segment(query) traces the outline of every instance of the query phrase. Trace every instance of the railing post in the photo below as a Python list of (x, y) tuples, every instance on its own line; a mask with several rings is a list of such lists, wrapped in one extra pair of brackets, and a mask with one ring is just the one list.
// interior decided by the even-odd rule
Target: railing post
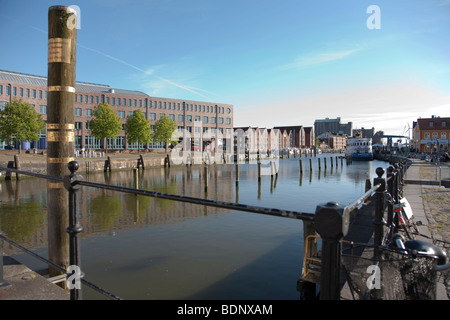
[(404, 166), (403, 162), (400, 162), (396, 165), (398, 166), (399, 176), (399, 180), (398, 184), (399, 190), (399, 195), (402, 196), (403, 196), (403, 192), (404, 178)]
[[(71, 173), (64, 177), (64, 187), (69, 191), (69, 225), (66, 230), (69, 235), (69, 252), (70, 270), (75, 272), (73, 275), (68, 272), (67, 277), (68, 275), (68, 288), (71, 289), (70, 294), (71, 300), (81, 300), (81, 285), (80, 280), (81, 276), (80, 261), (81, 263), (80, 254), (80, 245), (78, 235), (83, 229), (78, 220), (77, 213), (77, 201), (76, 196), (81, 186), (76, 182), (84, 180), (81, 175), (76, 173), (79, 167), (78, 162), (72, 161), (67, 165)], [(75, 276), (74, 283), (72, 283), (71, 276)]]
[(375, 218), (374, 222), (375, 226), (374, 234), (375, 256), (377, 258), (379, 253), (377, 248), (382, 244), (383, 233), (384, 225), (384, 219), (385, 199), (384, 199), (386, 187), (386, 180), (382, 177), (384, 173), (384, 169), (380, 167), (376, 169), (377, 178), (374, 178), (374, 186), (380, 184), (375, 193)]
[(394, 169), (391, 165), (387, 170), (387, 190), (388, 194), (392, 197), (389, 202), (387, 208), (388, 208), (387, 215), (387, 226), (391, 226), (393, 222), (393, 212), (394, 214), (393, 207), (393, 194), (394, 178), (395, 180), (394, 173)]
[(348, 231), (349, 223), (349, 212), (347, 207), (338, 204), (334, 202), (330, 202), (317, 206), (314, 218), (315, 227), (322, 240), (322, 262), (321, 269), (320, 300), (340, 300), (341, 282), (340, 276), (341, 268), (341, 241)]
[[(394, 169), (393, 174), (394, 172), (393, 179), (393, 189), (392, 198), (393, 204), (398, 204), (399, 202), (399, 194), (398, 190), (399, 186), (399, 172), (398, 168), (395, 163), (394, 165)], [(398, 231), (398, 227), (399, 221), (398, 216), (396, 213), (393, 217), (393, 221), (394, 225), (393, 233), (397, 233)]]

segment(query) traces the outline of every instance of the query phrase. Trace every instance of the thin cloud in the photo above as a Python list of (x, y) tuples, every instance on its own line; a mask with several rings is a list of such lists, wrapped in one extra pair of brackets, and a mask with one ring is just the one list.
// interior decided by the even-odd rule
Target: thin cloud
[(118, 58), (112, 56), (101, 51), (85, 46), (79, 43), (77, 43), (77, 47), (78, 45), (79, 47), (93, 52), (98, 54), (115, 61), (130, 67), (134, 69), (144, 73), (147, 74), (147, 71), (131, 64), (125, 61)]
[(281, 69), (288, 69), (304, 67), (310, 66), (317, 65), (333, 61), (339, 60), (351, 55), (361, 49), (351, 49), (353, 50), (342, 51), (327, 53), (321, 53), (309, 56), (301, 56), (295, 59), (294, 62), (281, 66)]

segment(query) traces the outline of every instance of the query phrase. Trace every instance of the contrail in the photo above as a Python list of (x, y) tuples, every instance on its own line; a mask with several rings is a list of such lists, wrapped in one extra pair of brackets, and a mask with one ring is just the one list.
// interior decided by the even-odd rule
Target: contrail
[(78, 46), (84, 49), (94, 52), (110, 59), (118, 62), (128, 66), (137, 70), (141, 72), (147, 73), (146, 71), (131, 64), (126, 62), (126, 61), (114, 57), (110, 55), (100, 51), (83, 45), (79, 43), (77, 43)]
[(169, 83), (170, 84), (183, 89), (191, 92), (198, 95), (208, 99), (208, 97), (201, 94), (187, 87), (182, 86), (167, 79), (157, 76), (154, 77), (160, 78), (159, 79)]
[[(105, 53), (96, 49), (91, 48), (83, 45), (79, 43), (77, 43), (78, 46), (84, 49), (89, 50), (96, 53), (115, 61), (123, 64), (141, 72), (145, 74), (148, 74), (148, 72), (136, 66), (125, 61)], [(188, 91), (200, 96), (208, 99), (210, 97), (208, 97), (197, 92), (187, 87), (174, 82), (159, 76), (154, 75), (156, 76), (155, 77), (172, 85)], [(207, 90), (203, 90), (201, 91), (205, 91)]]
[[(110, 55), (99, 50), (88, 47), (77, 42), (77, 46), (84, 49), (88, 50), (125, 65), (136, 70), (148, 75), (148, 72), (138, 67), (123, 60)], [(214, 94), (203, 89), (193, 88), (181, 85), (169, 80), (159, 76), (154, 75), (155, 77), (172, 85), (185, 90), (191, 92), (204, 98), (209, 99), (209, 97), (201, 94), (195, 90), (206, 92)], [(48, 34), (48, 32), (46, 31), (31, 25), (27, 25), (31, 28), (41, 33)], [(18, 23), (23, 23), (16, 20), (1, 14), (0, 15), (14, 21)]]
[[(128, 66), (141, 72), (148, 74), (148, 72), (147, 71), (140, 68), (125, 61), (118, 58), (112, 56), (101, 51), (85, 46), (81, 44), (78, 44), (80, 47), (91, 51), (118, 62)], [(208, 99), (208, 97), (201, 94), (188, 87), (179, 84), (159, 76), (154, 75), (156, 76), (155, 77), (172, 85), (188, 91)], [(205, 90), (201, 90), (206, 92), (208, 92)], [(198, 89), (196, 90), (200, 90), (202, 89)]]

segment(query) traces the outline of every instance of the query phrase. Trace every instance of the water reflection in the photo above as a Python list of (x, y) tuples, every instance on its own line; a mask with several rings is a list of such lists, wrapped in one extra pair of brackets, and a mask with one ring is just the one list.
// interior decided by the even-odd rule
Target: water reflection
[[(278, 299), (298, 299), (295, 284), (300, 274), (303, 249), (303, 229), (302, 222), (186, 203), (134, 195), (87, 187), (83, 187), (79, 192), (79, 216), (84, 230), (82, 234), (82, 266), (89, 280), (126, 299)], [(278, 174), (258, 176), (257, 164), (239, 164), (239, 179), (236, 183), (236, 165), (210, 165), (208, 172), (208, 184), (206, 189), (204, 165), (139, 170), (137, 177), (139, 189), (261, 206), (314, 213), (317, 204), (332, 201), (348, 204), (364, 193), (366, 179), (373, 179), (376, 166), (388, 167), (386, 163), (373, 161), (343, 165), (336, 163), (318, 168), (316, 158), (300, 174), (299, 159), (281, 159)], [(26, 246), (46, 247), (46, 182), (35, 178), (16, 181), (1, 181), (0, 186), (1, 208), (0, 225), (7, 236)], [(135, 184), (135, 171), (126, 171), (84, 175), (84, 180), (133, 188)], [(85, 298), (99, 298), (96, 294), (87, 292)]]
[[(273, 207), (306, 212), (314, 212), (316, 204), (331, 201), (335, 201), (347, 204), (363, 193), (366, 179), (373, 179), (376, 166), (388, 167), (384, 162), (354, 162), (349, 166), (338, 162), (331, 167), (329, 158), (327, 167), (318, 165), (319, 158), (312, 158), (307, 170), (299, 170), (299, 159), (290, 159), (280, 160), (280, 167), (276, 175), (262, 175), (258, 180), (257, 164), (239, 164), (239, 181), (236, 182), (236, 165), (209, 165), (207, 189), (205, 186), (205, 172), (202, 166), (185, 166), (138, 170), (138, 188), (145, 190), (204, 198), (262, 206)], [(145, 226), (151, 224), (161, 225), (212, 214), (230, 214), (229, 210), (213, 208), (161, 199), (133, 195), (93, 188), (85, 187), (80, 189), (79, 212), (85, 236), (97, 232)], [(4, 181), (0, 183), (0, 199), (2, 203), (1, 226), (4, 232), (12, 238), (25, 242), (36, 232), (46, 234), (46, 180), (32, 178), (19, 180)], [(133, 188), (135, 184), (135, 176), (133, 170), (84, 175), (84, 180)], [(45, 237), (39, 237), (43, 245), (46, 241)]]

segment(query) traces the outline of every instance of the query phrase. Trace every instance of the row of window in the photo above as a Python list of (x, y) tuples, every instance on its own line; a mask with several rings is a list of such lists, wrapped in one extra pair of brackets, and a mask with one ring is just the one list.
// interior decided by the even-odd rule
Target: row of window
[[(224, 120), (227, 125), (231, 125), (231, 118), (215, 117), (186, 115), (186, 122), (199, 122), (215, 124), (224, 124)], [(174, 113), (167, 115), (174, 121), (177, 119), (178, 122), (184, 122), (185, 116), (182, 114), (178, 114), (176, 118)], [(39, 105), (39, 114), (47, 114), (47, 105)], [(85, 117), (92, 117), (93, 109), (85, 109)], [(82, 108), (75, 108), (75, 116), (82, 116)], [(157, 120), (157, 113), (149, 113), (149, 120)], [(125, 111), (118, 111), (118, 116), (123, 119), (125, 119), (126, 115)], [(6, 106), (7, 102), (0, 102), (0, 111)], [(165, 115), (165, 113), (160, 113), (159, 118)], [(134, 111), (130, 111), (128, 115), (132, 115)]]
[[(107, 145), (108, 149), (125, 149), (126, 142), (126, 138), (124, 136), (120, 136), (116, 138), (107, 138)], [(85, 136), (84, 147), (86, 149), (103, 149), (103, 139), (98, 139), (92, 136)], [(163, 142), (157, 142), (148, 144), (149, 149), (161, 149), (165, 147)], [(138, 149), (138, 148), (142, 149), (145, 145), (144, 144), (130, 143), (129, 142), (128, 149)], [(75, 143), (75, 148), (80, 150), (81, 146), (82, 136), (76, 136)]]
[[(216, 133), (217, 131), (223, 134), (224, 132), (224, 128), (212, 128), (200, 126), (194, 126), (194, 132), (192, 126), (186, 126), (186, 130), (189, 132), (202, 133), (200, 132), (207, 133)], [(81, 130), (83, 125), (82, 122), (75, 122), (75, 130)], [(184, 130), (184, 126), (179, 126), (177, 127), (178, 131), (182, 133)], [(85, 122), (85, 128), (86, 130), (90, 130), (89, 122)], [(229, 128), (225, 128), (227, 134), (231, 134), (233, 129)], [(122, 130), (125, 130), (125, 124), (122, 124)], [(154, 131), (154, 125), (151, 125), (151, 130)]]
[(439, 139), (442, 140), (447, 140), (447, 132), (441, 132), (440, 135), (440, 139), (439, 137), (439, 133), (437, 132), (432, 132), (430, 135), (430, 132), (424, 132), (424, 138), (425, 140), (429, 140), (430, 138), (435, 140)]
[[(21, 97), (30, 98), (37, 99), (35, 98), (43, 99), (43, 96), (46, 100), (47, 98), (47, 91), (26, 88), (26, 89), (22, 88), (12, 87), (12, 96), (17, 97)], [(7, 85), (3, 86), (4, 85), (0, 85), (0, 95), (6, 94), (8, 97), (11, 93), (11, 87)], [(5, 89), (2, 88), (5, 87)]]
[[(192, 128), (192, 126), (186, 126), (186, 131), (190, 133), (198, 133), (209, 134), (207, 133), (216, 134), (218, 131), (221, 135), (222, 134), (226, 133), (226, 135), (231, 135), (232, 133), (232, 129), (230, 128), (225, 128), (225, 132), (223, 128), (216, 128), (200, 127), (196, 127)], [(179, 133), (183, 133), (184, 131), (184, 127), (182, 126), (178, 126), (178, 129), (177, 129)]]
[[(193, 117), (192, 115), (186, 115), (186, 122), (191, 122), (193, 121), (198, 122), (203, 121), (203, 123), (216, 123), (223, 124), (225, 119), (225, 124), (231, 124), (231, 118), (216, 117), (212, 117), (204, 116), (202, 117), (198, 115)], [(75, 108), (75, 116), (82, 116), (82, 108)], [(90, 117), (92, 116), (93, 109), (85, 109), (85, 116)], [(127, 118), (126, 117), (126, 111), (118, 111), (118, 116), (123, 119)], [(177, 114), (177, 121), (184, 122), (185, 116), (182, 114)], [(156, 120), (157, 116), (157, 113), (149, 113), (149, 120)], [(46, 106), (40, 106), (40, 112), (46, 112)], [(169, 114), (168, 116), (175, 122), (175, 114)], [(165, 113), (160, 113), (159, 118), (165, 115)], [(130, 117), (134, 111), (130, 111), (129, 113)]]
[[(113, 106), (143, 107), (143, 105), (150, 108), (161, 109), (202, 112), (209, 113), (214, 113), (231, 114), (231, 108), (226, 109), (223, 107), (192, 104), (185, 104), (178, 102), (172, 102), (145, 100), (131, 99), (103, 96), (98, 96), (75, 94), (75, 102), (78, 103), (93, 104), (97, 105), (100, 103), (107, 103)], [(32, 98), (47, 99), (47, 91), (25, 88), (12, 87), (12, 94), (14, 97), (19, 96), (19, 97)], [(9, 96), (11, 88), (7, 86), (0, 85), (0, 95), (3, 95), (4, 90), (3, 87), (5, 87), (5, 94)]]
[[(433, 121), (429, 121), (428, 126), (429, 124), (430, 129), (432, 127), (438, 127), (434, 125), (437, 124)], [(447, 126), (447, 122), (446, 121), (442, 121), (440, 122), (441, 126), (441, 127), (445, 127)]]
[[(157, 109), (162, 109), (186, 111), (190, 111), (212, 113), (220, 113), (224, 114), (225, 112), (229, 114), (231, 113), (231, 108), (226, 109), (223, 107), (192, 104), (185, 104), (178, 102), (171, 102), (155, 101), (149, 100), (148, 102), (144, 100), (145, 107)], [(79, 94), (75, 96), (75, 102), (90, 104), (94, 104), (94, 97), (95, 99), (95, 104), (98, 105), (100, 100), (102, 104), (105, 102), (113, 106), (143, 107), (143, 100), (122, 98), (108, 97), (101, 96), (101, 98), (97, 96), (91, 96)]]

